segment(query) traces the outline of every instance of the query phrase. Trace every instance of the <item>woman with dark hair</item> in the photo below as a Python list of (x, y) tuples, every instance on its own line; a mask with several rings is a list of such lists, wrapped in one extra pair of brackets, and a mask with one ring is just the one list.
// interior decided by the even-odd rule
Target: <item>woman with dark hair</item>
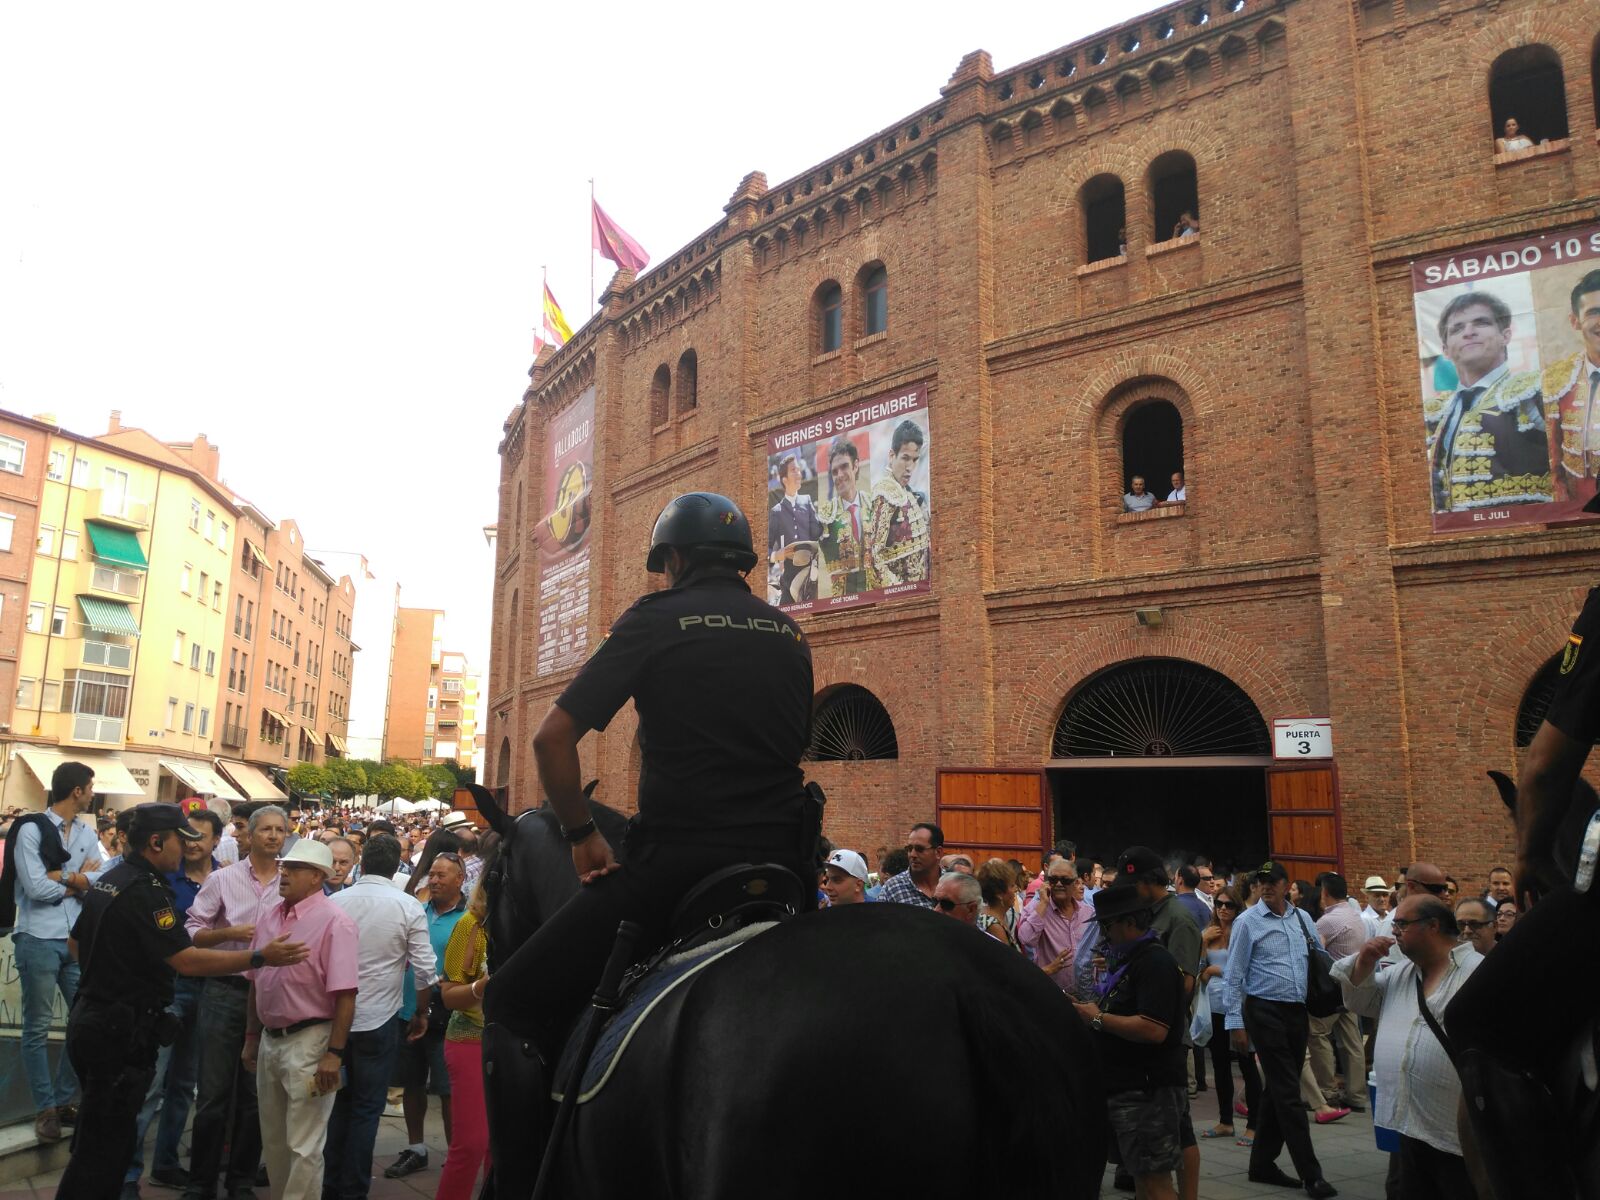
[(974, 873), (981, 887), (982, 902), (977, 917), (978, 928), (1011, 948), (1021, 951), (1014, 937), (1016, 914), (1014, 903), (1016, 880), (1015, 870), (1002, 859), (992, 858), (981, 864)]
[(447, 830), (439, 829), (429, 835), (415, 868), (406, 884), (406, 892), (425, 902), (427, 898), (427, 877), (434, 860), (441, 853), (460, 853), (462, 846), (461, 837)]
[(1321, 918), (1320, 891), (1309, 882), (1301, 879), (1295, 879), (1291, 885), (1291, 899), (1296, 908), (1306, 912), (1313, 923)]
[[(1260, 1108), (1261, 1080), (1252, 1054), (1233, 1052), (1229, 1032), (1225, 1027), (1227, 1004), (1223, 978), (1228, 959), (1232, 926), (1245, 905), (1236, 888), (1223, 888), (1214, 898), (1212, 920), (1202, 932), (1202, 947), (1208, 961), (1199, 978), (1207, 989), (1212, 1011), (1212, 1035), (1209, 1045), (1219, 1109), (1219, 1121), (1215, 1126), (1200, 1133), (1201, 1138), (1225, 1138), (1234, 1136), (1233, 1114), (1246, 1115), (1246, 1132), (1235, 1144), (1250, 1147), (1254, 1137), (1254, 1115)], [(1235, 1103), (1232, 1064), (1238, 1062), (1245, 1089), (1245, 1104), (1242, 1110)]]
[(1518, 914), (1518, 907), (1515, 898), (1507, 897), (1496, 906), (1494, 917), (1495, 941), (1502, 939), (1509, 933), (1516, 921)]

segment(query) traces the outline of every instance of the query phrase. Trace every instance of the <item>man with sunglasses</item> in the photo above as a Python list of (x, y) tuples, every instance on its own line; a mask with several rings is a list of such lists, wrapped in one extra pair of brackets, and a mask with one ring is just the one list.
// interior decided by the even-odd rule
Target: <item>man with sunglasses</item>
[(880, 899), (885, 902), (905, 903), (930, 908), (934, 907), (934, 893), (941, 875), (941, 854), (944, 844), (944, 836), (940, 827), (924, 821), (913, 826), (903, 847), (910, 865), (907, 870), (889, 879), (884, 886)]
[(1470, 898), (1457, 902), (1455, 914), (1461, 940), (1469, 943), (1483, 955), (1487, 955), (1496, 946), (1495, 913), (1490, 904), (1481, 898)]
[(977, 878), (957, 871), (943, 873), (936, 887), (933, 901), (936, 909), (946, 915), (976, 927), (978, 910), (982, 900), (982, 890)]
[(1188, 1021), (1182, 971), (1152, 927), (1152, 905), (1132, 880), (1120, 878), (1099, 894), (1094, 918), (1104, 938), (1107, 973), (1087, 1000), (1073, 1002), (1080, 1018), (1097, 1036), (1108, 1093), (1107, 1106), (1121, 1166), (1132, 1175), (1139, 1200), (1170, 1200), (1177, 1195), (1172, 1176), (1182, 1162), (1181, 1128), (1188, 1109), (1182, 1036)]
[(1074, 993), (1073, 962), (1079, 945), (1086, 939), (1093, 940), (1095, 909), (1081, 898), (1080, 881), (1071, 862), (1058, 858), (1050, 863), (1036, 901), (1025, 906), (1017, 925), (1016, 936), (1019, 943), (1032, 951), (1034, 960), (1065, 993)]

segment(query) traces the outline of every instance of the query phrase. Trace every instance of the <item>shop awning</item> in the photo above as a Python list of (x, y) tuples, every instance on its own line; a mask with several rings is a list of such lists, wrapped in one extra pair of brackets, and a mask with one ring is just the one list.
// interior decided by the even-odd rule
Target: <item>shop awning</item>
[(216, 764), (222, 774), (226, 775), (248, 800), (277, 802), (287, 799), (286, 795), (275, 785), (264, 771), (252, 765), (234, 760), (219, 759)]
[(77, 598), (86, 624), (90, 630), (103, 634), (136, 637), (141, 634), (128, 604), (84, 595)]
[(231, 803), (242, 801), (246, 798), (207, 764), (190, 760), (164, 760), (159, 760), (160, 767), (175, 777), (197, 794), (214, 795)]
[(95, 772), (94, 785), (95, 792), (116, 795), (145, 796), (146, 788), (137, 782), (120, 759), (108, 755), (31, 746), (18, 746), (17, 755), (29, 768), (48, 792), (54, 770), (63, 762), (78, 761), (90, 767)]
[(134, 533), (92, 520), (86, 520), (85, 524), (88, 531), (96, 559), (109, 565), (144, 570), (148, 569), (148, 561)]
[(271, 719), (281, 725), (287, 727), (290, 723), (287, 717), (283, 714), (270, 708), (264, 708), (265, 714)]
[(347, 746), (344, 739), (330, 732), (325, 734), (326, 744), (342, 756), (347, 754)]
[(246, 538), (246, 544), (250, 552), (257, 561), (264, 567), (270, 569), (271, 565), (263, 550), (252, 541)]

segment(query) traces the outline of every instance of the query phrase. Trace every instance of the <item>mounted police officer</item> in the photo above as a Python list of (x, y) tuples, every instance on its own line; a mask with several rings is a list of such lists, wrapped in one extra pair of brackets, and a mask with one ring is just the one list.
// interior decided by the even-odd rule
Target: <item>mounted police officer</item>
[(234, 974), (249, 968), (289, 965), (305, 958), (305, 946), (282, 938), (254, 952), (194, 948), (174, 908), (175, 898), (165, 876), (180, 867), (183, 841), (202, 838), (175, 804), (144, 803), (132, 810), (126, 855), (90, 887), (72, 933), (82, 974), (66, 1037), (66, 1049), (83, 1085), (83, 1097), (70, 1160), (59, 1186), (59, 1195), (77, 1200), (114, 1200), (121, 1195), (125, 1173), (133, 1156), (137, 1115), (152, 1081), (159, 1045), (170, 1043), (178, 1028), (169, 1012), (176, 974), (207, 976)]
[[(614, 622), (608, 635), (549, 711), (533, 739), (539, 774), (584, 886), (496, 971), (487, 989), (485, 1017), (531, 1037), (548, 1073), (572, 1020), (596, 987), (621, 920), (633, 920), (657, 936), (683, 894), (709, 874), (730, 864), (774, 862), (791, 867), (814, 903), (820, 814), (805, 790), (800, 761), (809, 739), (813, 684), (810, 649), (794, 621), (751, 593), (743, 577), (757, 564), (748, 520), (736, 504), (721, 495), (696, 492), (671, 500), (656, 521), (646, 564), (651, 573), (665, 572), (671, 586), (642, 597)], [(622, 865), (592, 819), (581, 787), (578, 743), (589, 730), (603, 730), (630, 697), (638, 714), (641, 757), (637, 815), (629, 823)]]

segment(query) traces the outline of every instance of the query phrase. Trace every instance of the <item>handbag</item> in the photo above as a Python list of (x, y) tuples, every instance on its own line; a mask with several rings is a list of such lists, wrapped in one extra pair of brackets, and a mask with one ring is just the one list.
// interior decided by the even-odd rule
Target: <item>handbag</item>
[(1311, 934), (1304, 911), (1296, 909), (1304, 928), (1308, 954), (1305, 1006), (1310, 1016), (1321, 1018), (1331, 1017), (1343, 1009), (1343, 995), (1340, 986), (1331, 973), (1331, 959)]
[(1198, 994), (1190, 1024), (1190, 1041), (1193, 1046), (1202, 1048), (1208, 1045), (1213, 1033), (1212, 1020), (1212, 1010), (1206, 981), (1196, 980), (1196, 989)]

